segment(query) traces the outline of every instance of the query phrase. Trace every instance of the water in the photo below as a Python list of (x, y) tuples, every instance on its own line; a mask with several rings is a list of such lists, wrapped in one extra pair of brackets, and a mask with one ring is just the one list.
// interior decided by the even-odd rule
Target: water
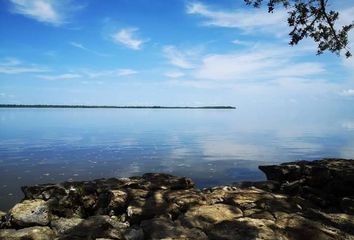
[(147, 172), (161, 172), (192, 177), (199, 187), (203, 187), (243, 180), (261, 180), (265, 177), (256, 167), (261, 164), (270, 164), (299, 159), (311, 160), (326, 157), (354, 158), (354, 122), (349, 118), (303, 118), (286, 114), (263, 116), (256, 113), (248, 114), (239, 110), (178, 110), (146, 109), (0, 109), (0, 210), (6, 210), (23, 197), (20, 186), (42, 183), (93, 179), (105, 177), (123, 177), (141, 174)]

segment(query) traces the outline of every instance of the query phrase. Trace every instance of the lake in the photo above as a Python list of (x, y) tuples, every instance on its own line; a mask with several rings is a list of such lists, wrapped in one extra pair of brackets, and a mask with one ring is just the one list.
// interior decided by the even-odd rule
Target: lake
[(321, 116), (304, 117), (299, 114), (278, 113), (278, 115), (250, 112), (245, 110), (149, 109), (17, 109), (0, 109), (0, 210), (6, 210), (23, 197), (20, 186), (42, 183), (83, 180), (110, 177), (124, 177), (142, 174), (146, 172), (161, 172), (191, 177), (199, 187), (204, 187), (244, 180), (264, 180), (264, 175), (256, 168), (261, 164), (270, 164), (301, 159), (310, 160), (326, 157), (354, 158), (354, 118), (325, 117)]

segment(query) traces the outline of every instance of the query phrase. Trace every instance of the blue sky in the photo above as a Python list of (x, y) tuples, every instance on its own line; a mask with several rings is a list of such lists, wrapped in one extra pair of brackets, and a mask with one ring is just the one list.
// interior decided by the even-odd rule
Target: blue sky
[[(304, 106), (317, 111), (339, 109), (350, 112), (354, 102), (354, 60), (331, 54), (316, 55), (316, 46), (307, 39), (294, 48), (288, 45), (288, 28), (286, 24), (286, 12), (280, 9), (269, 15), (266, 9), (253, 9), (244, 5), (243, 1), (227, 0), (218, 1), (158, 0), (85, 0), (81, 1), (67, 0), (0, 0), (0, 103), (48, 104), (95, 104), (124, 105), (232, 105), (243, 108), (271, 106), (284, 110)], [(330, 1), (332, 8), (340, 11), (340, 24), (353, 22), (354, 3), (350, 1)], [(351, 31), (350, 38), (352, 52), (354, 48), (354, 35)]]

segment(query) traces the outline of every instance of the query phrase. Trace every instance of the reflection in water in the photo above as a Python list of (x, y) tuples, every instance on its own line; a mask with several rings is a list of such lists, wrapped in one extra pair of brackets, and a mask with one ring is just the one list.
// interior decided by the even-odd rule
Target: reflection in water
[(199, 187), (229, 183), (242, 180), (259, 180), (264, 178), (263, 174), (257, 170), (258, 165), (300, 159), (315, 159), (325, 157), (336, 157), (353, 158), (354, 134), (351, 121), (338, 119), (328, 119), (324, 121), (293, 121), (285, 117), (268, 119), (254, 118), (236, 110), (157, 110), (101, 109), (0, 109), (0, 209), (5, 210), (21, 198), (20, 186), (42, 183), (91, 179), (106, 177), (139, 175), (146, 172), (162, 172), (192, 177)]

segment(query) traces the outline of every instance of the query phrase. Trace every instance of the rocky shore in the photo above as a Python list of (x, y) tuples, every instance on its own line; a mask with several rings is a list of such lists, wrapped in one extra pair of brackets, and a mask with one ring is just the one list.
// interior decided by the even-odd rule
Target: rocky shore
[(215, 239), (235, 240), (268, 239), (299, 239), (303, 240), (320, 239), (354, 239), (354, 160), (334, 159), (326, 159), (311, 162), (303, 161), (259, 167), (266, 175), (268, 180), (263, 182), (243, 182), (205, 189), (195, 189), (192, 179), (164, 174), (149, 173), (139, 177), (102, 179), (83, 182), (69, 182), (22, 187), (25, 198), (7, 213), (0, 212), (0, 239), (31, 239), (35, 240), (56, 239), (119, 239), (132, 240), (155, 239), (194, 239), (198, 240)]

